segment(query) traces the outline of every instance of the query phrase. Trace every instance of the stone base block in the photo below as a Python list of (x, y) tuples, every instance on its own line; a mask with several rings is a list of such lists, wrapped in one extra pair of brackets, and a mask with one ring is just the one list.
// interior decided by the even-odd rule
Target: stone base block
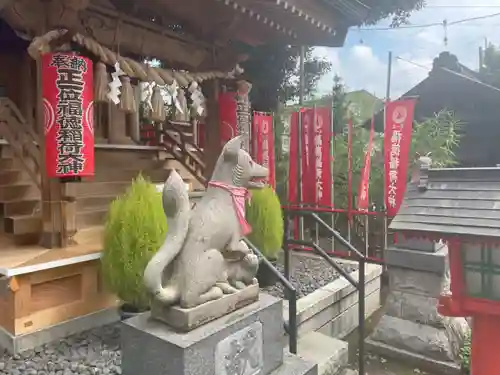
[(425, 252), (417, 250), (403, 249), (395, 247), (390, 247), (386, 249), (385, 256), (386, 263), (389, 268), (393, 267), (397, 267), (430, 273), (435, 273), (441, 275), (445, 273), (448, 267), (447, 260), (448, 248), (444, 246), (434, 253)]
[[(282, 301), (261, 292), (258, 301), (186, 333), (181, 333), (161, 322), (150, 318), (150, 313), (141, 314), (122, 323), (122, 375), (129, 375), (229, 375), (237, 373), (243, 375), (296, 374), (316, 374), (302, 368), (294, 372), (275, 372), (283, 363), (283, 349), (281, 343), (283, 332)], [(297, 365), (289, 363), (290, 369)]]
[(365, 340), (366, 349), (369, 351), (385, 357), (394, 359), (395, 360), (399, 360), (405, 363), (427, 372), (438, 373), (442, 375), (462, 375), (462, 373), (459, 365), (453, 362), (439, 361), (414, 353), (369, 339)]
[(310, 332), (299, 339), (298, 344), (298, 355), (302, 358), (318, 365), (318, 375), (337, 375), (348, 362), (348, 343), (328, 336), (318, 332)]
[(444, 329), (443, 317), (439, 315), (437, 310), (438, 302), (438, 298), (429, 297), (415, 294), (399, 292), (399, 291), (392, 290), (388, 296), (384, 306), (385, 314), (402, 319), (435, 327), (439, 329)]
[(157, 319), (182, 332), (188, 332), (200, 326), (230, 313), (254, 302), (258, 300), (259, 294), (259, 284), (253, 284), (233, 294), (228, 294), (217, 300), (214, 300), (192, 308), (184, 309), (178, 306), (170, 307), (165, 307), (154, 300), (151, 305), (151, 317)]
[[(422, 365), (422, 369), (431, 367), (435, 370), (442, 366), (443, 370), (457, 367), (454, 361), (454, 357), (448, 336), (446, 330), (420, 324), (394, 317), (384, 315), (379, 322), (376, 328), (368, 340), (372, 346), (378, 346), (384, 349), (384, 352), (379, 354), (395, 357), (402, 357), (407, 356), (409, 360), (418, 360)], [(395, 351), (391, 354), (392, 348)]]
[(114, 307), (69, 320), (37, 331), (16, 336), (0, 327), (0, 348), (6, 349), (9, 352), (15, 354), (38, 347), (51, 342), (56, 341), (71, 335), (94, 328), (118, 322), (120, 318), (116, 308)]
[[(316, 364), (308, 362), (290, 353), (286, 352), (284, 355), (284, 361), (282, 365), (277, 369), (272, 372), (268, 375), (318, 375), (318, 367)], [(256, 373), (256, 375), (260, 375), (260, 373)]]

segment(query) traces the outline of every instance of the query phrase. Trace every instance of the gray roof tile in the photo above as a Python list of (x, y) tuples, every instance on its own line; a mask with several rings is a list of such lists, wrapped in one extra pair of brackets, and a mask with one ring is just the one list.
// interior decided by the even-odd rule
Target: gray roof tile
[(398, 213), (390, 225), (390, 229), (405, 232), (422, 232), (432, 234), (483, 236), (500, 238), (500, 168), (449, 168), (447, 169), (436, 169), (420, 170), (419, 182), (409, 183), (405, 198)]

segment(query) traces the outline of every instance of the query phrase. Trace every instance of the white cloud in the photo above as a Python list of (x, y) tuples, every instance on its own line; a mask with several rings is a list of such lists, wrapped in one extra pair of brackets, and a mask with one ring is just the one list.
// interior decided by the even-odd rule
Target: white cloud
[[(391, 85), (391, 97), (399, 96), (426, 77), (434, 59), (441, 52), (447, 50), (456, 55), (460, 62), (473, 69), (478, 68), (478, 48), (483, 45), (486, 37), (490, 42), (500, 44), (500, 35), (497, 31), (500, 26), (500, 16), (475, 20), (454, 25), (451, 23), (463, 19), (500, 13), (500, 0), (427, 0), (428, 7), (413, 13), (410, 19), (411, 25), (424, 25), (432, 23), (442, 23), (445, 19), (449, 24), (446, 34), (443, 26), (434, 26), (422, 28), (412, 28), (384, 31), (351, 29), (346, 44), (342, 49), (324, 48), (315, 48), (315, 55), (327, 57), (332, 63), (332, 71), (320, 81), (319, 88), (320, 94), (330, 91), (334, 74), (339, 74), (344, 80), (350, 90), (365, 89), (381, 97), (385, 97), (387, 72), (388, 50), (393, 51), (393, 61)], [(384, 20), (374, 28), (386, 27), (390, 21)], [(444, 42), (445, 34), (448, 39), (447, 47)], [(411, 64), (396, 57), (411, 61)]]

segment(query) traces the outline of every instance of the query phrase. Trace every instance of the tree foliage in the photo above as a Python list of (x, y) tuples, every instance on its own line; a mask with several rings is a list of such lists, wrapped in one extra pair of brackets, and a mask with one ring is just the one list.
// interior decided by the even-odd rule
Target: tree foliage
[[(334, 168), (333, 168), (335, 200), (336, 207), (347, 208), (348, 204), (348, 120), (351, 119), (353, 124), (352, 149), (352, 178), (353, 196), (354, 202), (356, 196), (362, 169), (364, 164), (364, 156), (367, 149), (370, 131), (363, 127), (365, 119), (359, 117), (357, 112), (350, 111), (351, 103), (347, 100), (343, 82), (340, 77), (335, 76), (332, 94), (333, 98), (333, 114), (336, 127), (336, 135), (334, 143)], [(414, 122), (408, 170), (412, 168), (414, 160), (413, 156), (417, 153), (424, 155), (430, 153), (434, 167), (443, 167), (452, 166), (456, 163), (454, 151), (459, 143), (459, 131), (462, 124), (452, 113), (444, 110), (432, 117), (419, 122)], [(373, 141), (369, 194), (371, 202), (378, 206), (383, 205), (383, 134), (375, 133)], [(277, 173), (279, 192), (282, 201), (286, 201), (286, 186), (288, 182), (286, 173)], [(284, 154), (281, 163), (288, 166), (288, 155)]]
[[(251, 98), (254, 110), (272, 112), (277, 110), (278, 104), (296, 100), (299, 94), (299, 58), (300, 48), (293, 46), (270, 44), (256, 47), (244, 47), (242, 52), (248, 56), (248, 60), (242, 63), (247, 78), (252, 82), (253, 86), (251, 93)], [(422, 8), (425, 4), (425, 0), (365, 0), (364, 2), (370, 9), (366, 18), (358, 18), (359, 24), (373, 24), (382, 19), (391, 18), (391, 27), (396, 27), (407, 22), (411, 12)], [(304, 73), (304, 92), (305, 98), (315, 91), (317, 83), (321, 77), (331, 69), (331, 64), (322, 58), (313, 55), (313, 47), (307, 47), (305, 51)]]
[[(280, 103), (296, 100), (299, 94), (299, 48), (290, 46), (283, 46), (270, 44), (256, 47), (251, 49), (249, 53), (249, 60), (242, 64), (247, 76), (253, 85), (251, 93), (251, 100), (254, 109), (258, 111), (275, 111)], [(331, 64), (325, 59), (313, 56), (312, 50), (309, 46), (306, 50), (304, 64), (304, 78), (305, 76), (304, 93), (306, 96), (311, 94), (316, 88), (317, 83), (322, 76), (330, 70)]]
[(496, 87), (500, 87), (500, 47), (490, 44), (484, 51), (483, 59), (483, 63), (480, 70), (481, 78), (486, 82)]

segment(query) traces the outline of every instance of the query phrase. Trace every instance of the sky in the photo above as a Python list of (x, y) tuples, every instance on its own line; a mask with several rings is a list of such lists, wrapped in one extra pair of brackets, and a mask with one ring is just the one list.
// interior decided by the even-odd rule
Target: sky
[(448, 51), (456, 55), (461, 63), (476, 71), (479, 66), (479, 47), (485, 45), (485, 41), (500, 45), (500, 0), (427, 0), (427, 8), (413, 12), (409, 20), (409, 26), (427, 25), (431, 23), (442, 23), (445, 19), (448, 24), (469, 18), (498, 14), (492, 17), (447, 26), (448, 44), (444, 43), (445, 31), (442, 25), (437, 26), (402, 28), (391, 30), (374, 30), (386, 27), (390, 24), (390, 20), (381, 20), (378, 25), (367, 28), (351, 28), (343, 48), (333, 48), (317, 47), (313, 50), (315, 55), (324, 57), (332, 63), (332, 70), (321, 79), (318, 85), (318, 95), (326, 94), (331, 90), (334, 74), (341, 76), (349, 91), (361, 89), (365, 89), (381, 98), (385, 98), (387, 77), (388, 56), (389, 50), (393, 53), (390, 98), (397, 98), (426, 77), (432, 67), (432, 60), (443, 51)]

